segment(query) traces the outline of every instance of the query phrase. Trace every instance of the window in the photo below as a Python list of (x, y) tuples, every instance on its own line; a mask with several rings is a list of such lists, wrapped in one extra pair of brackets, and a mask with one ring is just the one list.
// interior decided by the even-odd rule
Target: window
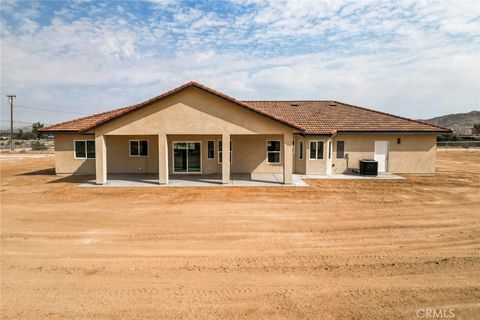
[(299, 160), (303, 160), (304, 158), (304, 144), (303, 140), (300, 140), (299, 143)]
[(207, 159), (210, 160), (214, 159), (215, 150), (214, 149), (214, 141), (210, 140), (208, 141), (207, 142)]
[[(218, 142), (218, 163), (222, 163), (222, 142), (220, 139)], [(232, 163), (232, 141), (230, 141), (230, 163)]]
[(130, 156), (133, 157), (145, 157), (149, 155), (148, 146), (148, 141), (146, 140), (130, 140)]
[(310, 141), (310, 159), (312, 160), (316, 160), (323, 159), (323, 145), (324, 145), (323, 141)]
[(95, 158), (95, 142), (92, 140), (75, 140), (74, 143), (74, 151), (75, 159), (91, 159)]
[(344, 157), (344, 141), (337, 141), (337, 151), (336, 155), (338, 159), (343, 159)]
[(281, 158), (280, 154), (281, 150), (281, 142), (279, 141), (270, 140), (268, 141), (267, 142), (267, 163), (272, 164), (277, 164), (281, 162)]

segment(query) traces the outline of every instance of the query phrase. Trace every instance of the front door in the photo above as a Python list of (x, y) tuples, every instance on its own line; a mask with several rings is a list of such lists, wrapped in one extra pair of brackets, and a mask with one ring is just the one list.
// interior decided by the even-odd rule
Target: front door
[(201, 142), (173, 142), (173, 173), (201, 173)]
[(374, 160), (378, 162), (378, 172), (382, 173), (387, 172), (388, 172), (388, 156), (389, 150), (388, 152), (389, 145), (388, 141), (375, 141), (375, 143)]

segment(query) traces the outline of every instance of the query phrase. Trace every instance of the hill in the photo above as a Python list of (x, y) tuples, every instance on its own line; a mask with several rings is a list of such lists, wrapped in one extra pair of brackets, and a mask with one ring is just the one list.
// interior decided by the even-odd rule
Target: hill
[(471, 130), (474, 124), (480, 124), (480, 111), (472, 111), (467, 113), (462, 113), (450, 114), (446, 115), (423, 120), (427, 122), (454, 129), (455, 133), (464, 134), (471, 134)]

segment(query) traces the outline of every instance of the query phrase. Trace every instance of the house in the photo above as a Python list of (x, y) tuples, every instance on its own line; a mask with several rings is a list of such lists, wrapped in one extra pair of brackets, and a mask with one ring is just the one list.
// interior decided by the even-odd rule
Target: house
[(292, 173), (303, 174), (339, 174), (359, 167), (359, 159), (377, 159), (380, 172), (407, 174), (435, 174), (435, 160), (436, 134), (451, 131), (442, 127), (335, 101), (241, 101), (195, 82), (190, 82), (163, 94), (138, 104), (49, 126), (41, 131), (55, 135), (55, 161), (56, 173), (60, 175), (80, 174), (89, 175), (95, 174), (97, 184), (105, 184), (109, 173), (158, 173), (160, 184), (167, 184), (170, 174), (221, 174), (223, 183), (229, 183), (231, 173), (281, 173), (285, 184), (292, 182)]

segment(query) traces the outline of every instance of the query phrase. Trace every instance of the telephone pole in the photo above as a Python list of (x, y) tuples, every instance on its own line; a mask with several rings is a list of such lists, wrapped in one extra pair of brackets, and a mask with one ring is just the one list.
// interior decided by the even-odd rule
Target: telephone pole
[(13, 126), (13, 101), (15, 97), (16, 99), (16, 95), (7, 95), (8, 99), (9, 97), (10, 107), (10, 146), (11, 151), (15, 150), (14, 149)]

